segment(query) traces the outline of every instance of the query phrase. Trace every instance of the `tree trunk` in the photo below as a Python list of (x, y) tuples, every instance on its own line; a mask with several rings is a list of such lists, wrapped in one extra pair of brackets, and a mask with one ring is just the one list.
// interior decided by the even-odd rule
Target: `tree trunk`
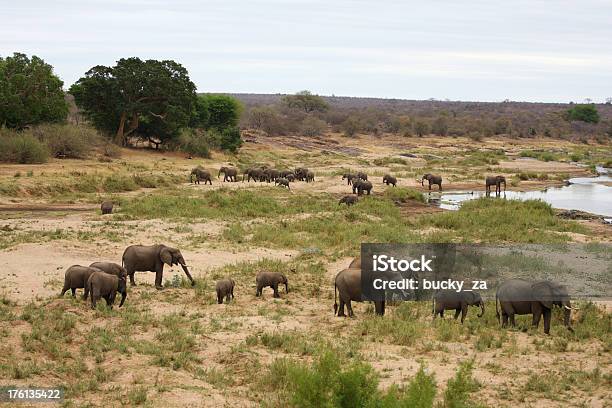
[(125, 142), (124, 131), (125, 123), (127, 116), (126, 112), (122, 112), (120, 119), (120, 123), (116, 133), (115, 142), (119, 143), (123, 146), (125, 146)]

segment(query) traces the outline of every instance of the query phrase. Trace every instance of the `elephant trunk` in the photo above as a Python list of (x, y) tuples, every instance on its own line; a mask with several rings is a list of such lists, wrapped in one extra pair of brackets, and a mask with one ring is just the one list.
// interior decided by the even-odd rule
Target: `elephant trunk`
[(479, 317), (479, 318), (483, 316), (485, 312), (485, 308), (484, 301), (481, 301), (480, 304), (481, 309), (481, 313), (476, 316)]
[(127, 291), (124, 289), (121, 293), (122, 296), (121, 299), (119, 306), (120, 307), (122, 307), (124, 303), (126, 298), (127, 298)]
[(190, 273), (186, 264), (185, 263), (181, 263), (181, 266), (186, 275), (191, 282), (191, 285), (194, 286), (195, 284), (195, 282)]

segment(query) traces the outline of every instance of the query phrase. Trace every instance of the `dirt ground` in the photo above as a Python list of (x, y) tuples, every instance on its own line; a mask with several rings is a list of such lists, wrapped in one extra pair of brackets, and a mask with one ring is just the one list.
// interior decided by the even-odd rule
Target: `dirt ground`
[[(127, 302), (139, 313), (160, 321), (169, 316), (187, 319), (196, 339), (194, 354), (205, 372), (153, 364), (149, 354), (105, 352), (102, 363), (91, 357), (84, 358), (87, 371), (100, 367), (113, 375), (70, 399), (75, 406), (120, 404), (170, 407), (229, 406), (260, 406), (261, 398), (253, 396), (252, 384), (277, 357), (296, 357), (285, 350), (256, 345), (248, 347), (252, 338), (267, 333), (286, 333), (312, 341), (326, 339), (332, 342), (358, 337), (363, 359), (371, 364), (380, 375), (382, 388), (405, 383), (425, 364), (443, 390), (461, 362), (474, 358), (474, 377), (480, 384), (476, 400), (489, 406), (576, 406), (607, 407), (612, 399), (610, 376), (612, 359), (609, 346), (595, 337), (559, 346), (554, 338), (526, 329), (507, 331), (500, 347), (476, 348), (481, 334), (449, 325), (440, 328), (429, 315), (420, 317), (423, 338), (411, 344), (396, 344), (368, 333), (363, 322), (373, 320), (369, 304), (355, 304), (356, 319), (333, 317), (333, 277), (350, 263), (353, 257), (341, 256), (321, 259), (325, 273), (315, 281), (291, 271), (299, 289), (276, 300), (268, 289), (262, 298), (255, 297), (254, 279), (243, 277), (237, 279), (236, 298), (230, 304), (216, 305), (211, 286), (203, 299), (190, 288), (179, 287), (156, 291), (153, 287), (154, 273), (136, 273), (137, 287), (132, 287)], [(114, 218), (110, 222), (99, 214), (97, 198), (103, 195), (57, 196), (8, 195), (0, 193), (0, 233), (13, 234), (18, 240), (0, 248), (0, 293), (13, 307), (16, 315), (23, 315), (31, 302), (47, 311), (61, 310), (76, 317), (75, 342), (66, 343), (71, 353), (79, 354), (91, 327), (105, 327), (110, 333), (121, 320), (121, 311), (105, 316), (80, 302), (57, 298), (66, 268), (75, 264), (87, 265), (101, 260), (120, 263), (126, 245), (163, 243), (180, 247), (195, 279), (214, 282), (222, 268), (244, 262), (255, 263), (266, 260), (292, 263), (305, 251), (228, 243), (220, 238), (232, 221), (221, 219), (181, 222), (169, 219), (137, 220)], [(428, 166), (426, 159), (401, 156), (407, 153), (422, 156), (423, 146), (442, 156), (462, 155), (483, 145), (468, 139), (386, 137), (382, 140), (371, 136), (349, 139), (335, 134), (321, 139), (265, 138), (252, 133), (238, 158), (215, 153), (210, 160), (190, 159), (183, 154), (122, 149), (122, 157), (110, 163), (93, 160), (56, 160), (38, 166), (0, 164), (0, 180), (28, 186), (87, 173), (112, 174), (117, 168), (144, 169), (153, 173), (186, 175), (198, 163), (212, 171), (223, 164), (238, 165), (239, 157), (294, 167), (306, 164), (317, 172), (315, 183), (291, 183), (291, 195), (301, 196), (324, 193), (339, 199), (351, 190), (340, 178), (343, 168), (370, 172), (376, 195), (383, 191), (382, 174), (391, 171), (401, 174), (398, 184), (426, 191), (415, 176)], [(519, 151), (527, 149), (559, 149), (566, 141), (495, 139), (486, 148), (506, 150), (507, 160), (500, 161), (494, 168), (574, 176), (588, 176), (588, 170), (570, 163), (517, 158)], [(26, 349), (24, 340), (33, 329), (29, 321), (19, 318), (0, 322), (0, 353), (20, 361), (55, 362), (50, 355)], [(582, 373), (599, 373), (597, 379), (553, 396), (555, 387), (525, 391), (527, 378), (560, 376), (571, 371), (583, 381)], [(71, 376), (48, 367), (25, 376), (0, 377), (0, 385), (23, 385), (55, 386)], [(444, 178), (466, 173), (465, 179), (445, 183), (444, 190), (485, 190), (481, 179), (469, 178), (474, 169), (440, 168)], [(572, 234), (573, 242), (612, 241), (612, 227), (593, 219), (581, 221), (593, 235)], [(186, 179), (176, 187), (182, 190), (259, 189), (271, 187), (265, 183), (223, 183), (215, 179), (212, 186), (192, 185)], [(436, 207), (413, 201), (399, 205), (402, 215), (407, 218), (444, 212)], [(141, 331), (135, 321), (131, 339), (137, 342), (158, 341), (162, 328), (155, 325)], [(508, 189), (534, 189), (561, 183), (553, 178), (548, 181), (526, 181)], [(165, 267), (164, 280), (172, 281), (184, 275), (179, 267)], [(120, 197), (137, 197), (148, 189), (115, 194)], [(403, 162), (375, 165), (374, 160), (400, 158)], [(601, 301), (598, 306), (609, 315), (612, 303)], [(139, 402), (135, 389), (146, 389), (145, 401)], [(446, 341), (440, 333), (446, 328), (453, 334)], [(501, 338), (498, 330), (489, 329), (494, 339)], [(311, 356), (298, 353), (297, 358), (310, 361)], [(476, 170), (482, 173), (492, 172), (485, 165)], [(393, 316), (399, 306), (390, 306), (388, 314)], [(582, 315), (577, 311), (573, 321), (578, 325)], [(33, 171), (34, 177), (13, 176)], [(493, 320), (494, 310), (489, 310), (488, 319)], [(314, 291), (319, 281), (326, 284)], [(476, 319), (474, 310), (467, 319)]]

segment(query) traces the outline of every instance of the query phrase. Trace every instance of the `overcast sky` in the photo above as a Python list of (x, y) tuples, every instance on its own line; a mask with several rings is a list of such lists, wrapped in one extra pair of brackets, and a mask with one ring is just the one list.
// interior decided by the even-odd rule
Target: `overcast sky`
[(133, 56), (158, 59), (174, 59), (186, 67), (200, 92), (290, 93), (305, 89), (325, 95), (388, 97), (412, 99), (438, 99), (498, 101), (505, 99), (529, 101), (582, 101), (587, 97), (599, 102), (612, 95), (612, 0), (504, 0), (367, 0), (176, 0), (172, 1), (118, 0), (1, 0), (0, 55), (5, 56), (17, 51), (40, 56), (53, 66), (68, 87), (93, 65), (112, 65), (119, 58)]

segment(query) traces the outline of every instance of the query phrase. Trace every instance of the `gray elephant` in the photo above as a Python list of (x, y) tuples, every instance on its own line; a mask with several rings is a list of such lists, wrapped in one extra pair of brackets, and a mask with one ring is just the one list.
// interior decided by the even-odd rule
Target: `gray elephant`
[(275, 169), (266, 169), (265, 171), (264, 169), (264, 174), (266, 182), (270, 182), (275, 181), (280, 177), (280, 171), (279, 171)]
[(434, 175), (430, 173), (426, 173), (428, 174), (424, 174), (421, 180), (422, 186), (424, 185), (424, 180), (428, 180), (429, 186), (429, 190), (431, 190), (432, 185), (438, 185), (440, 192), (442, 189), (442, 177), (438, 175)]
[(367, 181), (368, 179), (368, 175), (364, 172), (363, 172), (360, 171), (355, 174), (357, 178), (362, 180)]
[(342, 175), (342, 180), (347, 180), (347, 185), (351, 185), (353, 181), (354, 180), (358, 177), (357, 176), (351, 173), (346, 173)]
[(294, 172), (296, 179), (300, 181), (304, 181), (306, 178), (307, 174), (309, 171), (309, 169), (303, 167), (299, 167), (295, 169)]
[(307, 171), (305, 178), (305, 180), (307, 183), (316, 181), (315, 180), (315, 177), (314, 172), (310, 171)]
[(256, 296), (261, 296), (264, 287), (271, 287), (274, 292), (274, 298), (279, 298), (278, 285), (283, 283), (285, 286), (285, 292), (289, 293), (287, 277), (284, 274), (276, 272), (259, 272), (256, 277)]
[(60, 297), (63, 297), (66, 291), (70, 289), (74, 298), (76, 295), (76, 289), (83, 288), (84, 292), (83, 299), (87, 299), (87, 295), (86, 285), (87, 281), (91, 275), (95, 272), (102, 272), (100, 269), (78, 265), (71, 265), (65, 272), (65, 276), (64, 285), (60, 295)]
[(284, 178), (279, 178), (275, 180), (275, 185), (284, 186), (288, 188), (290, 191), (289, 181), (288, 179)]
[(514, 328), (515, 324), (515, 315), (533, 314), (532, 322), (533, 326), (538, 327), (540, 319), (543, 314), (544, 320), (544, 333), (549, 335), (552, 310), (553, 306), (564, 307), (564, 324), (571, 332), (570, 320), (572, 308), (569, 295), (566, 287), (558, 283), (550, 281), (529, 281), (521, 279), (512, 279), (502, 283), (498, 289), (496, 295), (496, 314), (499, 322), (500, 318), (500, 312), (497, 305), (498, 299), (501, 311), (502, 327), (507, 327), (508, 319)]
[(91, 308), (95, 310), (97, 302), (102, 298), (105, 299), (108, 306), (112, 309), (117, 292), (119, 292), (122, 296), (119, 307), (122, 307), (127, 296), (126, 284), (126, 280), (120, 278), (115, 275), (110, 274), (100, 271), (92, 273), (87, 282), (87, 289), (91, 294)]
[(290, 182), (294, 182), (295, 180), (295, 175), (291, 173), (284, 177), (282, 177), (286, 179)]
[(279, 177), (286, 178), (287, 178), (290, 176), (295, 177), (295, 175), (294, 171), (290, 170), (281, 170), (279, 173)]
[(463, 291), (459, 292), (453, 291), (442, 291), (435, 293), (432, 299), (432, 311), (435, 318), (438, 314), (442, 319), (445, 310), (455, 310), (455, 314), (454, 319), (457, 319), (461, 312), (461, 322), (463, 325), (468, 310), (468, 306), (477, 306), (481, 308), (481, 312), (478, 316), (479, 318), (483, 316), (485, 311), (485, 306), (480, 294), (472, 291)]
[(493, 185), (497, 186), (495, 190), (496, 194), (500, 194), (501, 192), (501, 185), (503, 182), (504, 188), (504, 193), (506, 190), (506, 179), (503, 175), (499, 175), (497, 176), (487, 176), (485, 180), (486, 188), (486, 194), (490, 194), (491, 190), (491, 186)]
[(373, 187), (371, 182), (369, 181), (365, 181), (361, 179), (354, 181), (352, 187), (353, 193), (358, 195), (362, 195), (364, 191), (366, 191), (369, 196)]
[(243, 182), (246, 175), (247, 182), (250, 182), (251, 180), (256, 181), (263, 181), (265, 178), (265, 174), (263, 169), (259, 168), (251, 168), (246, 171), (243, 177)]
[(348, 195), (341, 198), (338, 204), (345, 204), (348, 206), (350, 206), (356, 204), (358, 201), (358, 197), (353, 195)]
[(190, 176), (190, 182), (194, 183), (194, 177), (195, 179), (195, 184), (200, 184), (201, 181), (204, 181), (205, 184), (210, 183), (212, 186), (212, 178), (210, 172), (198, 166), (191, 171)]
[(112, 214), (113, 208), (113, 203), (110, 201), (104, 201), (101, 205), (101, 211), (102, 215)]
[[(363, 302), (361, 286), (361, 269), (344, 269), (337, 274), (335, 278), (334, 289), (334, 315), (341, 317), (346, 316), (344, 310), (345, 304), (347, 308), (349, 317), (354, 317), (351, 301)], [(385, 300), (380, 301), (375, 301), (375, 313), (378, 315), (384, 315), (385, 309)]]
[(125, 279), (127, 278), (127, 270), (122, 266), (115, 263), (109, 262), (94, 262), (88, 267), (92, 268), (96, 268), (101, 270), (106, 273), (112, 274)]
[(350, 264), (349, 263), (348, 269), (361, 269), (361, 256), (356, 256)]
[(172, 265), (180, 265), (193, 286), (195, 282), (190, 273), (180, 250), (160, 244), (148, 246), (138, 245), (134, 245), (127, 247), (122, 256), (122, 264), (125, 268), (130, 278), (130, 284), (136, 286), (134, 275), (136, 271), (150, 271), (156, 273), (155, 282), (155, 286), (158, 290), (163, 288), (162, 283), (164, 264)]
[(223, 181), (226, 182), (226, 181), (235, 182), (237, 181), (237, 176), (238, 172), (236, 168), (223, 166), (219, 169), (218, 175), (218, 179), (221, 173), (224, 173), (224, 177)]
[(397, 183), (397, 178), (391, 175), (387, 174), (383, 176), (383, 183), (387, 185), (393, 185), (395, 188)]
[(230, 278), (224, 278), (226, 279), (219, 280), (216, 284), (215, 288), (217, 297), (218, 304), (223, 304), (223, 298), (226, 298), (227, 303), (228, 302), (235, 297), (233, 292), (235, 285), (235, 281)]

